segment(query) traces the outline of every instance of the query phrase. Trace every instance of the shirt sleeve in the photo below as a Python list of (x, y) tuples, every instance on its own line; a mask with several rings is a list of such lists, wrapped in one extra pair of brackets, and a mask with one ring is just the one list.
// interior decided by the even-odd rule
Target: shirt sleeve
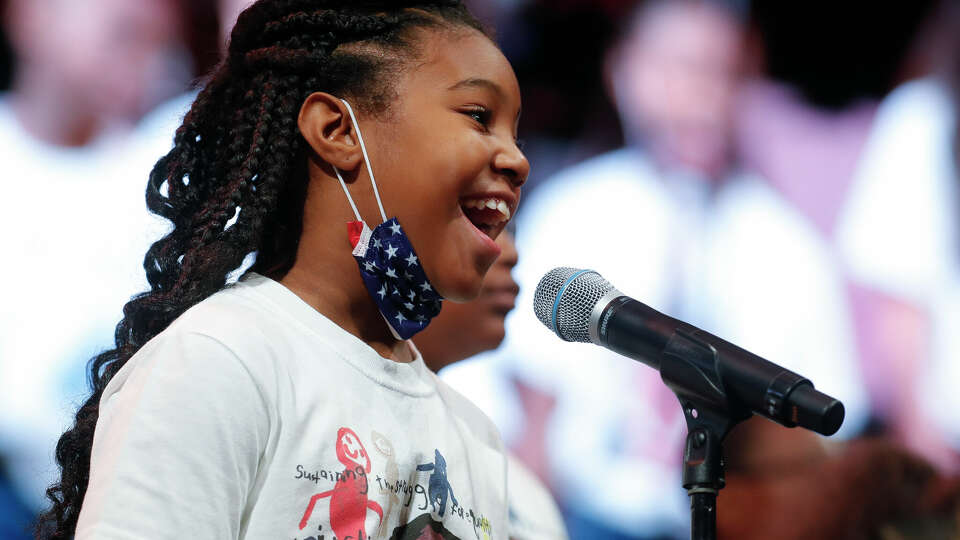
[(177, 333), (162, 335), (144, 347), (111, 381), (102, 397), (92, 450), (90, 479), (77, 529), (76, 539), (122, 539), (171, 538), (237, 539), (243, 531), (249, 494), (255, 487), (258, 467), (269, 437), (271, 416), (265, 394), (240, 358), (215, 338), (195, 333)]

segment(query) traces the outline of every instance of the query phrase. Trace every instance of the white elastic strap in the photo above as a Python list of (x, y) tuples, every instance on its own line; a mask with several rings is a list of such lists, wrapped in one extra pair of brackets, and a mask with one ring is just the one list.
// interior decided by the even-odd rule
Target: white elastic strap
[(346, 106), (356, 131), (370, 179), (372, 184), (374, 194), (379, 208), (380, 214), (382, 218), (382, 222), (386, 222), (387, 220), (385, 213), (378, 191), (371, 165), (359, 126), (359, 124), (352, 108), (346, 100), (340, 99)]
[(380, 311), (381, 316), (387, 325), (389, 330), (393, 337), (399, 341), (403, 341), (403, 339), (394, 328), (386, 316)]
[(338, 168), (334, 166), (333, 168), (346, 195), (349, 203), (355, 215), (357, 221), (363, 221), (354, 202), (349, 192), (346, 184)]

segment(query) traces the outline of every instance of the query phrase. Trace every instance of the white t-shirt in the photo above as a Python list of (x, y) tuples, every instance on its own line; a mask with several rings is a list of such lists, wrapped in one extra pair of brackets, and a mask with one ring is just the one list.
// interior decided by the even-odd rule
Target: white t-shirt
[(553, 497), (547, 488), (534, 473), (530, 470), (516, 457), (511, 454), (508, 458), (509, 510), (510, 540), (567, 540), (568, 536), (560, 511)]
[(912, 369), (920, 373), (914, 392), (920, 402), (919, 410), (932, 421), (940, 433), (955, 450), (960, 450), (960, 395), (954, 386), (960, 378), (960, 362), (956, 362), (960, 341), (960, 186), (956, 164), (957, 109), (948, 85), (939, 79), (931, 77), (904, 83), (884, 99), (865, 151), (843, 220), (839, 223), (837, 239), (847, 270), (857, 279), (893, 296), (907, 300), (929, 312), (932, 325), (929, 354), (914, 359)]
[(420, 538), (425, 530), (430, 538), (507, 539), (506, 459), (498, 433), (488, 417), (430, 373), (418, 355), (410, 365), (382, 358), (370, 347), (329, 320), (277, 282), (254, 275), (194, 306), (145, 346), (117, 373), (105, 390), (93, 445), (90, 481), (77, 529), (77, 538), (282, 538), (295, 539)]

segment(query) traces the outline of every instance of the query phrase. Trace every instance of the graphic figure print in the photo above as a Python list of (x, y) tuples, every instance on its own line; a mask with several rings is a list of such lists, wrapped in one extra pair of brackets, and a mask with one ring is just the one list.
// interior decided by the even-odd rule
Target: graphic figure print
[(431, 505), (441, 518), (445, 512), (448, 493), (453, 502), (454, 506), (459, 506), (448, 480), (447, 475), (446, 461), (438, 450), (435, 449), (435, 463), (431, 463), (417, 465), (417, 471), (433, 471), (429, 478), (429, 494)]
[(346, 468), (337, 480), (333, 489), (312, 496), (299, 525), (301, 530), (306, 527), (318, 500), (330, 496), (329, 522), (336, 537), (342, 540), (352, 539), (359, 540), (366, 540), (365, 521), (368, 510), (372, 510), (378, 514), (381, 524), (383, 520), (383, 510), (377, 502), (368, 500), (368, 488), (367, 475), (371, 470), (371, 461), (362, 443), (354, 431), (346, 427), (342, 427), (338, 430), (336, 449), (338, 459)]
[[(375, 430), (373, 430), (371, 436), (375, 449), (386, 458), (386, 464), (384, 468), (384, 478), (387, 484), (391, 486), (396, 486), (399, 481), (399, 471), (395, 456), (395, 451), (391, 442), (384, 436)], [(386, 538), (389, 532), (387, 524), (390, 515), (395, 507), (399, 507), (400, 499), (396, 491), (387, 487), (383, 487), (380, 491), (385, 493), (388, 498), (386, 507), (377, 534), (377, 538)]]
[(410, 522), (399, 526), (395, 528), (388, 540), (461, 540), (444, 526), (443, 523), (433, 519), (430, 514), (424, 514), (419, 516)]

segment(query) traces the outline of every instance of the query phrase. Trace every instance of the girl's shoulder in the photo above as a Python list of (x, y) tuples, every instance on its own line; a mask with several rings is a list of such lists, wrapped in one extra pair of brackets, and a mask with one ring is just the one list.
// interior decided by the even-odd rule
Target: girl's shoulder
[(213, 364), (207, 357), (214, 354), (223, 362), (234, 362), (257, 383), (275, 387), (282, 379), (296, 379), (304, 373), (324, 369), (345, 369), (346, 364), (367, 364), (379, 358), (374, 350), (324, 316), (280, 283), (256, 274), (248, 274), (244, 278), (191, 307), (143, 347), (128, 363), (135, 365), (148, 363), (179, 364), (176, 370), (205, 372)]
[(174, 321), (164, 333), (177, 334), (200, 334), (217, 340), (240, 357), (289, 356), (289, 347), (306, 342), (321, 349), (328, 345), (335, 346), (348, 337), (345, 331), (317, 311), (280, 283), (257, 274), (248, 275), (192, 307)]
[[(283, 367), (275, 360), (284, 358), (283, 349), (287, 340), (281, 335), (288, 324), (267, 299), (259, 297), (249, 284), (241, 282), (229, 286), (190, 308), (144, 345), (133, 355), (113, 378), (105, 391), (104, 396), (128, 387), (140, 377), (149, 375), (153, 379), (166, 379), (155, 375), (172, 373), (183, 379), (198, 379), (224, 377), (243, 382), (250, 391), (262, 394), (262, 388), (275, 386), (275, 380)], [(169, 380), (171, 384), (181, 384), (175, 380)]]

